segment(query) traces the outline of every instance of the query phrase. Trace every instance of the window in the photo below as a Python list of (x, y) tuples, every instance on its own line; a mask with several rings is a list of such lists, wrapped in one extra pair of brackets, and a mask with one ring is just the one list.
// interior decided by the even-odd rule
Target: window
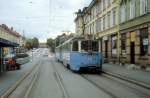
[(75, 41), (74, 40), (73, 45), (72, 48), (73, 46), (72, 51), (78, 51), (78, 41)]
[(108, 0), (108, 7), (111, 3), (111, 0)]
[(136, 13), (135, 8), (135, 0), (130, 0), (130, 19), (134, 18), (135, 16), (135, 11)]
[(112, 11), (112, 20), (113, 18), (112, 23), (113, 26), (116, 25), (116, 10), (115, 7)]
[(105, 30), (105, 15), (103, 18), (103, 30)]
[(126, 3), (125, 2), (121, 5), (121, 11), (120, 9), (121, 13), (120, 11), (121, 14), (121, 18), (120, 16), (121, 21), (120, 19), (121, 23), (125, 21), (126, 19)]
[(114, 1), (115, 0), (110, 0), (110, 3), (113, 3)]
[(116, 55), (117, 53), (117, 36), (116, 35), (112, 35), (112, 55)]
[(126, 33), (122, 33), (124, 34), (121, 34), (121, 53), (122, 55), (126, 53)]
[(98, 47), (99, 49), (98, 45), (98, 41), (93, 41), (90, 40), (86, 41), (82, 41), (81, 44), (81, 51), (84, 52), (94, 51), (98, 51)]
[(105, 15), (105, 29), (107, 29), (108, 22), (107, 17), (107, 15)]
[(98, 18), (97, 22), (96, 20), (96, 32), (100, 32), (101, 30), (101, 18)]
[(103, 18), (101, 18), (101, 29), (103, 32)]
[(103, 7), (103, 10), (105, 10), (106, 6), (106, 0), (102, 0), (103, 4), (102, 3)]
[(147, 0), (140, 0), (140, 15), (143, 15), (147, 13)]
[(140, 50), (141, 54), (140, 52), (141, 56), (144, 56), (148, 54), (148, 46), (149, 42), (148, 35), (148, 28), (144, 28), (140, 30)]
[(107, 19), (107, 25), (109, 29), (110, 26), (110, 12), (108, 12)]

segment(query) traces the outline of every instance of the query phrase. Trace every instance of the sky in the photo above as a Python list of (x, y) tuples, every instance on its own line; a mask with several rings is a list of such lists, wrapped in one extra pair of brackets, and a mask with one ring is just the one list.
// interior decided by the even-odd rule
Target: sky
[(75, 14), (76, 11), (78, 11), (78, 9), (81, 9), (86, 6), (92, 1), (90, 0), (0, 0), (0, 24), (6, 24), (7, 26), (12, 27), (18, 32), (28, 38), (37, 37), (41, 42), (45, 42), (47, 38), (54, 38), (58, 35), (62, 34), (62, 31), (70, 31), (74, 33), (75, 33), (75, 25), (74, 20), (76, 15)]

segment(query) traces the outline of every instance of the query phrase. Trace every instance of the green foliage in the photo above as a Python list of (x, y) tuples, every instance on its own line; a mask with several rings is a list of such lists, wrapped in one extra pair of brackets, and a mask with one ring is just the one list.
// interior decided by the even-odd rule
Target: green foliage
[(25, 46), (28, 50), (29, 49), (38, 48), (39, 44), (38, 38), (34, 38), (32, 39), (28, 39)]
[(47, 46), (51, 49), (51, 52), (54, 52), (55, 50), (55, 40), (51, 38), (50, 38), (48, 39), (47, 40), (47, 44), (46, 42)]

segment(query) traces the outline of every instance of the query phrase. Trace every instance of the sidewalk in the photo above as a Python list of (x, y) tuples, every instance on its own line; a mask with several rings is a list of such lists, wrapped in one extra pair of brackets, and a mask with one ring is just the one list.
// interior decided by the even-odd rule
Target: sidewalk
[(112, 73), (118, 75), (131, 79), (145, 84), (150, 85), (150, 72), (148, 71), (141, 70), (137, 69), (129, 69), (123, 66), (122, 66), (115, 64), (103, 64), (103, 69), (104, 71)]

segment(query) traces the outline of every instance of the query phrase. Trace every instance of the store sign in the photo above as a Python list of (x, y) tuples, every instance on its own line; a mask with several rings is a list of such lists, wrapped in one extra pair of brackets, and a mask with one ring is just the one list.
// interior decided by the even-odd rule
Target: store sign
[(143, 45), (148, 45), (148, 38), (144, 38), (146, 39), (143, 39)]
[(112, 49), (112, 54), (117, 54), (117, 49)]
[(108, 40), (108, 38), (109, 37), (105, 36), (103, 38), (104, 42), (106, 40)]
[(136, 37), (136, 33), (135, 32), (131, 32), (131, 42), (134, 42)]

